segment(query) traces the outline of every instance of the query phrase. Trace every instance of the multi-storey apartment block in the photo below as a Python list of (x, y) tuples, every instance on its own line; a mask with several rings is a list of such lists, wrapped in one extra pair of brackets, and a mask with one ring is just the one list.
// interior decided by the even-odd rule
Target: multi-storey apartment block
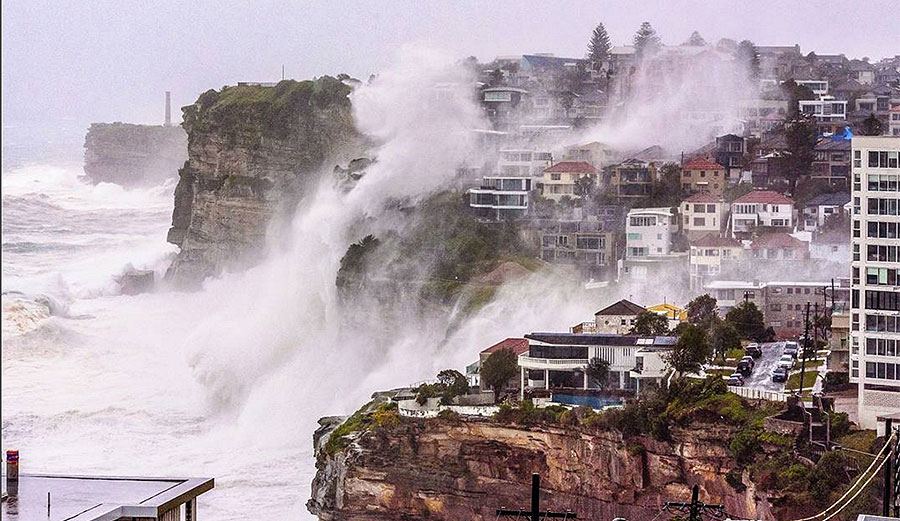
[(851, 232), (851, 240), (853, 255), (852, 267), (851, 330), (851, 381), (858, 384), (858, 419), (863, 428), (876, 428), (878, 416), (900, 412), (900, 233), (900, 137), (867, 137), (852, 138), (853, 210)]

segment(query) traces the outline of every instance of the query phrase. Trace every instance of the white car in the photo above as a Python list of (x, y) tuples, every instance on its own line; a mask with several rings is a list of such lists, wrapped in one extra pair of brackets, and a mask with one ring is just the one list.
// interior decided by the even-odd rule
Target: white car
[(783, 367), (787, 369), (792, 369), (794, 365), (794, 359), (792, 355), (786, 354), (787, 355), (782, 355), (780, 359), (778, 360), (777, 367)]

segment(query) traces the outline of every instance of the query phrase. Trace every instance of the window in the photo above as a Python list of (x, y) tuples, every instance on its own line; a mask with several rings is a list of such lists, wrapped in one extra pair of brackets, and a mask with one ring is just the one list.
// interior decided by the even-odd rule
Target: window
[[(860, 168), (861, 166), (861, 151), (857, 150), (853, 151), (853, 167), (856, 168)], [(858, 190), (858, 187), (854, 189)]]
[(900, 167), (898, 163), (898, 156), (900, 152), (896, 151), (868, 151), (868, 168), (896, 168)]
[(556, 181), (561, 180), (561, 174), (557, 173), (551, 173), (551, 180)]
[(695, 204), (694, 207), (694, 211), (697, 213), (704, 213), (705, 211), (706, 206), (703, 204)]
[(884, 291), (865, 290), (865, 308), (867, 309), (893, 311), (900, 311), (900, 293)]
[(694, 217), (694, 226), (705, 226), (705, 218), (698, 217)]
[(871, 238), (894, 239), (900, 237), (898, 227), (900, 227), (900, 223), (894, 222), (868, 221), (867, 226), (867, 237)]

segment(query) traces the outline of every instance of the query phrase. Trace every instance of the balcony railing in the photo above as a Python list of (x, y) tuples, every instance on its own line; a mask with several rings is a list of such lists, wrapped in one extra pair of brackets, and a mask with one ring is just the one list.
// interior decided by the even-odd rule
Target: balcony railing
[(519, 364), (523, 367), (531, 369), (576, 369), (585, 367), (589, 363), (588, 359), (559, 359), (537, 358), (523, 355), (519, 355)]

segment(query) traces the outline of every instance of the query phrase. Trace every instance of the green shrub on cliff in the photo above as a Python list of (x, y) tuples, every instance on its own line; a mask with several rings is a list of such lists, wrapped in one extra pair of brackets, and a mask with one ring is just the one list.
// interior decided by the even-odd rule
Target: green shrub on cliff
[(211, 90), (204, 92), (193, 105), (183, 108), (185, 128), (202, 131), (214, 127), (231, 136), (246, 132), (283, 138), (289, 133), (292, 126), (306, 124), (315, 112), (331, 108), (349, 109), (350, 103), (348, 95), (352, 89), (339, 80), (328, 75), (314, 80), (301, 81), (283, 80), (273, 87), (254, 85), (225, 86), (219, 91)]

